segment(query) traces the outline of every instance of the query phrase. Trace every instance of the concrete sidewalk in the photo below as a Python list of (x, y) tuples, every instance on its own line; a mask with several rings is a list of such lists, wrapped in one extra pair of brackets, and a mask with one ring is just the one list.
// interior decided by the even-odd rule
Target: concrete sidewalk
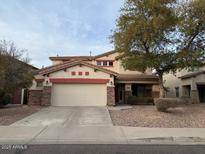
[(132, 144), (141, 142), (145, 142), (149, 143), (153, 142), (158, 143), (156, 142), (163, 143), (186, 143), (184, 144), (193, 143), (200, 143), (205, 144), (205, 128), (152, 128), (134, 127), (121, 127), (121, 128), (125, 135), (127, 139), (128, 143)]
[(0, 143), (19, 143), (23, 144), (28, 143), (38, 136), (45, 129), (47, 128), (45, 127), (35, 127), (19, 126), (0, 126)]
[(149, 128), (129, 127), (107, 126), (65, 126), (67, 127), (61, 126), (43, 126), (39, 127), (23, 126), (0, 126), (0, 143), (8, 144), (12, 144), (16, 143), (21, 144), (148, 144), (152, 143), (169, 144), (205, 144), (205, 129), (199, 128)]

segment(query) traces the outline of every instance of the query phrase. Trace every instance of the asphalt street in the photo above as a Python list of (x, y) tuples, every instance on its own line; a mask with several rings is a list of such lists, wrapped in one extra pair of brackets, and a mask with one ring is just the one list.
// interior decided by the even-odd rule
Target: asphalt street
[(205, 154), (205, 145), (124, 145), (93, 145), (75, 145), (70, 144), (66, 145), (2, 145), (1, 148), (0, 153), (3, 154)]

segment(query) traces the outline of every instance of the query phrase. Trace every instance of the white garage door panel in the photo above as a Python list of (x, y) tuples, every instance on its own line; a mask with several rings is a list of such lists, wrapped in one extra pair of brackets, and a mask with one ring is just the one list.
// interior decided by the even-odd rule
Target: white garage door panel
[(105, 84), (62, 84), (54, 84), (52, 88), (52, 92), (51, 103), (53, 106), (104, 106), (106, 105), (107, 97), (106, 92), (107, 92)]

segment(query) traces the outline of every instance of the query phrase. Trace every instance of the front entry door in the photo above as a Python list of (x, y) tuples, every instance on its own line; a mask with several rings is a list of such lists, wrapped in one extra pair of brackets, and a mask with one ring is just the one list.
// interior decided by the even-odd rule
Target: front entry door
[(118, 102), (120, 104), (124, 104), (125, 102), (124, 103), (125, 99), (125, 85), (124, 84), (120, 84), (118, 88), (118, 99), (119, 97)]
[(205, 103), (205, 85), (198, 85), (199, 98), (201, 103)]

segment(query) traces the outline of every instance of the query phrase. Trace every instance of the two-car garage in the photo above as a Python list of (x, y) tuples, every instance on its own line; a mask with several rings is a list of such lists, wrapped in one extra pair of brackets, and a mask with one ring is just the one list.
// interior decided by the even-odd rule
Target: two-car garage
[(42, 84), (41, 88), (37, 83), (39, 82), (35, 79), (32, 89), (34, 90), (30, 90), (30, 104), (37, 104), (57, 106), (105, 106), (109, 104), (114, 104), (114, 88), (113, 84), (114, 82), (114, 78), (117, 74), (117, 73), (83, 61), (78, 61), (76, 62), (64, 63), (44, 69), (41, 71), (37, 77), (41, 79)]
[(106, 84), (53, 84), (52, 88), (51, 101), (51, 105), (56, 106), (106, 106), (107, 98), (107, 88)]

